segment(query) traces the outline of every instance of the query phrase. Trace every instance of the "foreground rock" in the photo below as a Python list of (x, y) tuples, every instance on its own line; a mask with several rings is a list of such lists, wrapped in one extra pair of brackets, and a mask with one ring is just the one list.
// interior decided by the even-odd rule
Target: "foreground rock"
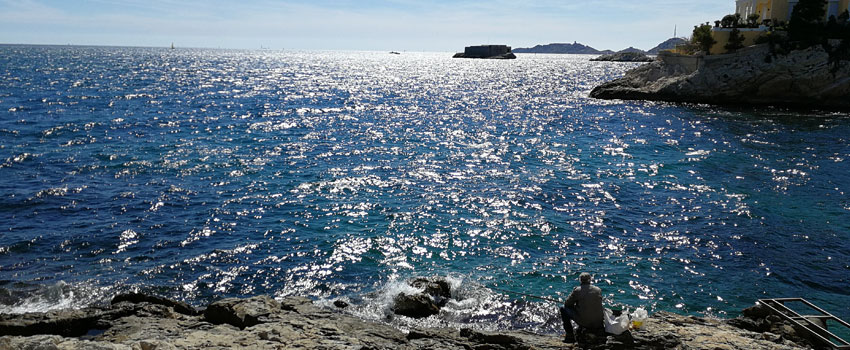
[(451, 289), (449, 283), (445, 279), (439, 278), (417, 278), (407, 282), (410, 286), (422, 290), (420, 293), (413, 294), (399, 293), (394, 299), (392, 309), (395, 314), (415, 318), (423, 318), (438, 314), (441, 308), (446, 305), (451, 296)]
[(604, 55), (592, 59), (589, 61), (601, 61), (624, 62), (650, 62), (654, 61), (654, 59), (641, 52), (619, 52), (619, 53)]
[[(0, 321), (0, 349), (122, 349), (131, 350), (192, 349), (388, 349), (396, 350), (413, 349), (601, 349), (805, 349), (781, 334), (753, 332), (735, 327), (723, 321), (660, 313), (647, 320), (641, 329), (615, 337), (611, 336), (585, 337), (586, 342), (580, 345), (562, 343), (560, 337), (522, 332), (487, 332), (469, 329), (416, 329), (404, 332), (384, 324), (364, 321), (338, 311), (317, 307), (309, 299), (293, 297), (277, 301), (265, 296), (246, 299), (227, 299), (211, 304), (202, 315), (178, 312), (179, 304), (144, 298), (138, 302), (120, 301), (108, 307), (79, 310), (69, 314), (57, 313), (18, 315), (3, 315)], [(52, 317), (58, 320), (80, 320), (80, 328), (94, 328), (61, 335), (45, 327), (32, 327), (26, 336), (8, 332), (12, 329), (51, 322)], [(754, 323), (762, 322), (751, 318)]]
[(780, 56), (771, 56), (767, 45), (758, 45), (741, 50), (737, 54), (698, 57), (663, 53), (659, 55), (659, 60), (633, 69), (620, 79), (600, 85), (591, 92), (590, 97), (607, 99), (649, 100), (719, 104), (765, 104), (828, 108), (850, 108), (850, 62), (844, 61), (830, 64), (828, 53), (818, 46)]

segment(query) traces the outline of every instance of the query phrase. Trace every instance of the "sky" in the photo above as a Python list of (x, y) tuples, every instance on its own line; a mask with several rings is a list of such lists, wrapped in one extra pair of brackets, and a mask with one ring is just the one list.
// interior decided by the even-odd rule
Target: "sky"
[(676, 27), (678, 36), (689, 36), (695, 24), (717, 20), (734, 11), (734, 0), (539, 0), (435, 0), (322, 0), (304, 1), (282, 0), (0, 0), (0, 44), (56, 44), (124, 46), (168, 46), (208, 48), (314, 50), (434, 51), (443, 52), (462, 51), (464, 46), (483, 44), (505, 44), (515, 47), (530, 47), (538, 44), (579, 42), (600, 49), (618, 50), (631, 46), (646, 50), (673, 36)]

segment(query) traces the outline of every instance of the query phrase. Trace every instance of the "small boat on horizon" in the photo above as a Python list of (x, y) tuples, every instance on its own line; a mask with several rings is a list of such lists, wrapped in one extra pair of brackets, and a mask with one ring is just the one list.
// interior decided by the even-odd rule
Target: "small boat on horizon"
[(398, 55), (402, 54), (401, 53), (396, 51), (392, 51), (390, 52), (389, 53), (389, 54)]

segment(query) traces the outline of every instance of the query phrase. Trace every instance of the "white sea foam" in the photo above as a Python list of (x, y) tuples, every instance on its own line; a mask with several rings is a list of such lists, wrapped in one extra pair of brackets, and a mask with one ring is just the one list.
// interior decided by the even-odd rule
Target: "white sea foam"
[(11, 295), (14, 302), (8, 305), (0, 303), (0, 314), (19, 314), (37, 312), (47, 312), (55, 310), (77, 309), (89, 306), (102, 300), (108, 293), (107, 288), (96, 287), (87, 283), (72, 285), (60, 280), (56, 284), (37, 286), (28, 286), (4, 291)]

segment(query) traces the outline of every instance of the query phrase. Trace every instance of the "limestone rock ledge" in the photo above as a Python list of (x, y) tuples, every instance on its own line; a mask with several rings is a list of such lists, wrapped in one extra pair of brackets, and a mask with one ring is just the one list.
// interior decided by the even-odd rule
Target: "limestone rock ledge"
[[(416, 329), (405, 332), (384, 324), (365, 321), (346, 314), (340, 310), (320, 307), (307, 298), (292, 297), (277, 301), (265, 295), (246, 299), (228, 299), (212, 303), (206, 312), (191, 312), (173, 303), (154, 298), (144, 298), (137, 302), (119, 301), (107, 307), (44, 314), (0, 315), (0, 349), (98, 349), (155, 350), (178, 349), (350, 349), (355, 350), (456, 349), (607, 349), (798, 349), (807, 347), (793, 342), (782, 335), (754, 332), (734, 327), (729, 322), (676, 315), (671, 313), (659, 313), (647, 320), (642, 328), (617, 337), (593, 337), (583, 345), (565, 344), (556, 335), (541, 335), (524, 332), (488, 332), (469, 329)], [(72, 324), (79, 321), (81, 327), (50, 327), (52, 318), (61, 320), (60, 324)], [(748, 324), (754, 324), (765, 320), (752, 321)]]
[(850, 61), (830, 63), (829, 54), (819, 46), (791, 52), (785, 55), (771, 56), (767, 45), (756, 45), (733, 54), (710, 56), (684, 56), (663, 52), (657, 61), (640, 66), (626, 73), (624, 77), (598, 86), (592, 90), (590, 97), (605, 99), (645, 100), (718, 104), (773, 105), (826, 108), (850, 108)]
[(650, 57), (643, 53), (637, 52), (621, 52), (618, 53), (603, 55), (589, 60), (595, 62), (599, 61), (620, 62), (651, 62), (656, 59)]

